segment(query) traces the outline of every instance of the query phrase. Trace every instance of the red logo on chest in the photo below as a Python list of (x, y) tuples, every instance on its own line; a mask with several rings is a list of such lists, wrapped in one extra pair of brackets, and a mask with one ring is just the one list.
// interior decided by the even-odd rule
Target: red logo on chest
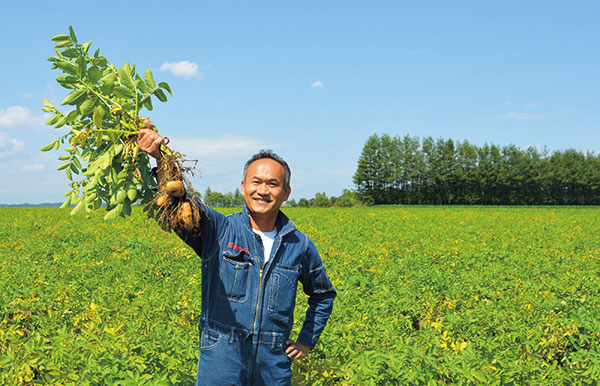
[(244, 251), (249, 253), (249, 249), (247, 248), (242, 248), (233, 244), (233, 242), (231, 242), (227, 244), (227, 247), (230, 248), (234, 249), (238, 251)]

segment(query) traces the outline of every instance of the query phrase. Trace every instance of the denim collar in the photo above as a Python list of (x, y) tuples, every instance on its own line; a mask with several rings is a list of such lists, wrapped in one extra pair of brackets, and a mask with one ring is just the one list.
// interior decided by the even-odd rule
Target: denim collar
[[(280, 209), (276, 221), (276, 231), (277, 229), (276, 236), (282, 237), (296, 229), (295, 225)], [(249, 214), (246, 206), (244, 205), (242, 213), (243, 213), (244, 222), (249, 229), (252, 230), (252, 228)]]

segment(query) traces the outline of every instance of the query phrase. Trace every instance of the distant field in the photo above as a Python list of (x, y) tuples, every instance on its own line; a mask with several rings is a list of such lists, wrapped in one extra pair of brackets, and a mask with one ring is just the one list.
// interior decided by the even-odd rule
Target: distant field
[[(317, 348), (294, 368), (294, 385), (403, 385), (407, 384), (560, 385), (598, 384), (600, 375), (600, 216), (598, 208), (490, 207), (377, 207), (341, 209), (289, 208), (284, 211), (316, 243), (338, 293), (333, 314)], [(200, 262), (194, 253), (174, 235), (162, 231), (138, 209), (129, 220), (102, 222), (102, 213), (71, 217), (68, 211), (55, 208), (0, 208), (0, 385), (56, 384), (159, 385), (193, 385), (198, 355), (198, 325), (200, 305)], [(299, 292), (295, 331), (299, 331), (306, 305), (305, 294)]]

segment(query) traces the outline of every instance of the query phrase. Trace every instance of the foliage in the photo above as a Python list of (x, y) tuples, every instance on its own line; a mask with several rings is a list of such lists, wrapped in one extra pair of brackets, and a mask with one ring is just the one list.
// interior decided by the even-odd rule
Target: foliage
[(371, 135), (365, 143), (353, 179), (361, 199), (366, 204), (430, 204), (539, 205), (600, 205), (600, 156), (592, 153), (583, 154), (572, 149), (550, 153), (546, 150), (540, 152), (534, 147), (523, 150), (511, 145), (501, 147), (487, 144), (478, 147), (466, 141), (461, 142), (427, 137), (422, 140), (409, 136), (396, 137)]
[(213, 191), (208, 187), (205, 192), (202, 199), (208, 205), (212, 207), (240, 207), (244, 205), (244, 200), (238, 187), (234, 192), (228, 192), (224, 194), (219, 192)]
[[(320, 342), (307, 358), (293, 365), (294, 385), (594, 385), (600, 381), (600, 259), (600, 219), (597, 208), (409, 207), (367, 207), (359, 208), (284, 208), (288, 217), (315, 242), (338, 294), (330, 320)], [(164, 233), (135, 206), (131, 217), (107, 223), (95, 212), (88, 218), (72, 217), (56, 208), (0, 208), (0, 385), (163, 384), (193, 384), (198, 356), (198, 327), (200, 307), (200, 259), (172, 233)], [(293, 337), (299, 332), (307, 302), (304, 294), (299, 290)], [(239, 209), (221, 209), (225, 214)]]
[(330, 207), (331, 205), (331, 201), (324, 192), (322, 193), (316, 193), (313, 202), (313, 206), (318, 207)]
[[(71, 190), (67, 192), (63, 207), (74, 206), (71, 213), (75, 214), (85, 209), (90, 212), (106, 205), (105, 219), (110, 219), (131, 214), (131, 204), (138, 202), (147, 203), (154, 198), (155, 181), (150, 175), (148, 156), (142, 152), (138, 152), (137, 139), (138, 128), (144, 119), (138, 118), (142, 107), (152, 111), (152, 96), (165, 103), (167, 99), (165, 91), (171, 93), (170, 85), (163, 82), (156, 84), (151, 71), (146, 69), (143, 77), (136, 72), (135, 67), (126, 62), (122, 68), (114, 66), (96, 50), (94, 54), (90, 54), (91, 42), (80, 44), (71, 26), (68, 34), (53, 36), (52, 41), (56, 42), (56, 55), (49, 58), (53, 69), (60, 69), (64, 74), (55, 78), (59, 84), (70, 91), (61, 104), (75, 107), (71, 111), (63, 113), (46, 100), (42, 109), (52, 115), (46, 123), (57, 128), (68, 126), (69, 132), (41, 149), (42, 151), (59, 150), (62, 144), (67, 146), (59, 159), (65, 162), (57, 168), (65, 171)], [(171, 154), (170, 150), (163, 146), (162, 151), (166, 154)]]
[(334, 196), (328, 197), (325, 192), (321, 193), (317, 192), (314, 197), (309, 200), (305, 198), (301, 198), (298, 202), (291, 200), (285, 203), (285, 207), (344, 207), (363, 206), (356, 192), (344, 188), (342, 195), (338, 197)]
[[(284, 203), (285, 207), (350, 207), (363, 205), (358, 197), (357, 193), (348, 189), (344, 189), (343, 193), (338, 197), (333, 196), (328, 197), (325, 192), (321, 193), (316, 193), (314, 198), (308, 199), (302, 198), (297, 202), (293, 199), (289, 200)], [(244, 205), (244, 199), (238, 187), (234, 192), (221, 193), (213, 190), (208, 186), (201, 198), (206, 204), (212, 207), (240, 207)]]

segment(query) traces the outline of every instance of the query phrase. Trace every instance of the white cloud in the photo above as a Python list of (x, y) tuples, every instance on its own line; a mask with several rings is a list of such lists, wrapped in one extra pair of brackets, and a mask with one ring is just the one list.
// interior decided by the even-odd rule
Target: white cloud
[(45, 170), (45, 164), (41, 163), (40, 163), (19, 162), (17, 166), (20, 172), (24, 173), (37, 172)]
[(23, 148), (24, 142), (19, 140), (15, 138), (10, 138), (4, 133), (0, 132), (0, 159), (5, 159), (19, 152)]
[(513, 119), (520, 120), (543, 119), (548, 119), (559, 118), (563, 116), (559, 114), (545, 113), (536, 114), (532, 113), (521, 113), (511, 112), (505, 114), (499, 115), (492, 117), (495, 119)]
[(322, 82), (320, 81), (316, 81), (311, 84), (311, 88), (323, 88), (324, 86)]
[(45, 119), (43, 115), (34, 116), (29, 108), (22, 106), (12, 106), (6, 109), (0, 108), (0, 127), (10, 127), (21, 126), (27, 124), (32, 124), (36, 125), (44, 124), (44, 119)]
[(244, 157), (249, 157), (252, 153), (264, 148), (268, 148), (270, 146), (260, 143), (257, 139), (248, 137), (227, 135), (219, 138), (185, 138), (183, 137), (171, 138), (171, 147), (186, 155), (187, 158), (192, 157), (206, 158), (219, 157), (228, 157), (232, 155), (237, 155), (242, 153)]
[(160, 70), (166, 72), (172, 72), (175, 76), (179, 76), (183, 77), (187, 79), (192, 77), (196, 77), (201, 78), (203, 75), (203, 73), (199, 72), (199, 68), (197, 63), (188, 61), (181, 61), (179, 62), (166, 62), (161, 65)]

